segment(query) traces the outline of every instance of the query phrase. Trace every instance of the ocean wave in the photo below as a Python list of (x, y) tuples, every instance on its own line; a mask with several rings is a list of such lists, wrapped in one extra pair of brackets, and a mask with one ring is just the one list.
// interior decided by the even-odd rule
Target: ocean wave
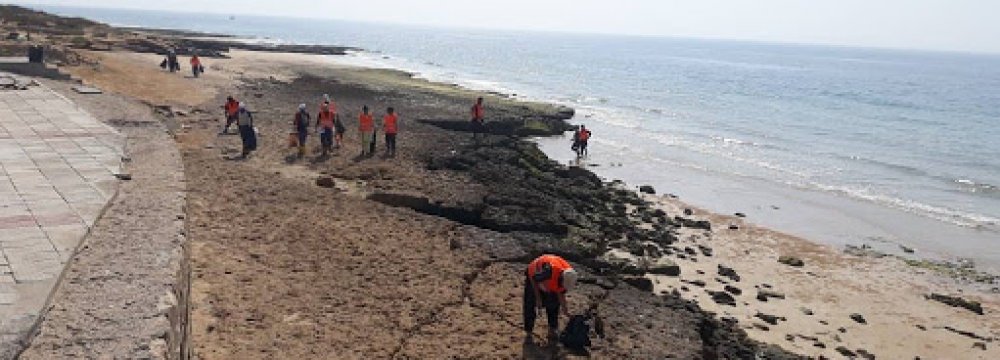
[(876, 193), (869, 188), (862, 188), (814, 183), (810, 183), (807, 187), (843, 195), (852, 198), (863, 200), (941, 221), (964, 227), (1000, 232), (1000, 218), (954, 209), (948, 207), (928, 204), (917, 201)]
[(932, 176), (926, 171), (916, 167), (865, 157), (857, 155), (849, 155), (828, 153), (828, 155), (851, 161), (859, 162), (905, 173), (909, 175), (928, 176)]
[(1000, 187), (991, 184), (985, 183), (976, 182), (972, 180), (966, 179), (955, 179), (954, 183), (958, 184), (961, 190), (972, 193), (987, 194), (1000, 194)]

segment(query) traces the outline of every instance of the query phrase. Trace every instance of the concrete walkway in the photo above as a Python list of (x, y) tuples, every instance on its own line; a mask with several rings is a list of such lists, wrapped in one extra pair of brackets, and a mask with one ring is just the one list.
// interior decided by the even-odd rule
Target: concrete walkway
[(0, 90), (0, 358), (4, 358), (23, 338), (35, 323), (62, 270), (109, 200), (114, 196), (117, 186), (116, 174), (120, 169), (125, 138), (112, 128), (98, 121), (64, 97), (43, 86), (33, 86), (26, 90)]

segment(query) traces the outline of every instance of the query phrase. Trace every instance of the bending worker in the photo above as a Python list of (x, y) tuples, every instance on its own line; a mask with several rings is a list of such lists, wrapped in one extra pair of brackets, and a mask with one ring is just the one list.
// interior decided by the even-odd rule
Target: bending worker
[(239, 101), (228, 95), (226, 103), (223, 105), (226, 120), (225, 124), (223, 128), (220, 133), (220, 135), (227, 134), (230, 126), (237, 121), (239, 109)]
[(578, 274), (567, 261), (558, 256), (545, 254), (532, 261), (527, 268), (524, 291), (523, 310), (524, 329), (528, 337), (532, 334), (536, 317), (537, 308), (544, 307), (548, 322), (548, 333), (550, 337), (556, 336), (558, 329), (558, 319), (560, 312), (568, 317), (568, 305), (566, 301), (566, 292), (574, 288), (578, 278)]

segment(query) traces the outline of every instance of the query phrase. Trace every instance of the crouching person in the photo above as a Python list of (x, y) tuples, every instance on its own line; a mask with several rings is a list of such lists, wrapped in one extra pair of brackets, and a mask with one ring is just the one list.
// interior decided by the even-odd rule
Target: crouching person
[(578, 274), (567, 261), (557, 255), (542, 255), (531, 262), (528, 267), (526, 273), (523, 302), (523, 310), (524, 330), (529, 338), (533, 332), (538, 308), (545, 308), (548, 324), (548, 334), (550, 338), (555, 338), (558, 333), (558, 320), (560, 312), (568, 317), (568, 305), (566, 301), (566, 292), (572, 290), (575, 286), (578, 278)]

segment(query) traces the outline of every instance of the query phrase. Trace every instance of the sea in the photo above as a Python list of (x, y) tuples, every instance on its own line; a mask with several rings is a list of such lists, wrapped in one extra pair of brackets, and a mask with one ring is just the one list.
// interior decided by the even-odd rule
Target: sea
[(745, 213), (751, 222), (833, 246), (866, 244), (887, 252), (908, 256), (901, 247), (913, 248), (917, 256), (941, 259), (969, 259), (988, 271), (1000, 271), (1000, 55), (698, 39), (449, 28), (329, 20), (40, 6), (42, 10), (120, 25), (205, 31), (279, 43), (346, 45), (364, 49), (330, 60), (334, 62), (405, 70), (425, 79), (502, 93), (520, 99), (564, 104), (577, 110), (573, 123), (584, 124), (594, 132), (588, 157), (576, 160), (568, 136), (536, 140), (554, 160), (586, 166), (607, 179), (620, 179), (633, 186), (649, 184), (692, 205), (720, 213)]

